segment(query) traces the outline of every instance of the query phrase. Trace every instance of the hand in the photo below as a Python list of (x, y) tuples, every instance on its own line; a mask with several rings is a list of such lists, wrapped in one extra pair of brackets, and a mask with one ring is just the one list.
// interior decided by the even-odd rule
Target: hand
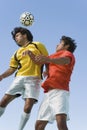
[(36, 59), (36, 55), (31, 52), (30, 50), (26, 50), (26, 51), (22, 53), (22, 57), (23, 56), (29, 55), (30, 57), (33, 61), (33, 63), (34, 61), (37, 65), (38, 63)]
[(37, 63), (44, 64), (49, 62), (49, 58), (47, 56), (41, 55), (37, 55), (39, 56), (35, 56), (35, 60)]
[(27, 50), (23, 52), (22, 55), (23, 56), (29, 55), (32, 60), (36, 59), (35, 58), (35, 55), (29, 50)]
[(27, 50), (23, 52), (22, 55), (23, 56), (29, 55), (30, 56), (32, 52), (29, 50)]
[(26, 50), (28, 51), (23, 52), (22, 56), (29, 55), (32, 60), (37, 64), (42, 64), (47, 63), (48, 60), (49, 62), (49, 58), (43, 55), (37, 55), (33, 54), (30, 50)]

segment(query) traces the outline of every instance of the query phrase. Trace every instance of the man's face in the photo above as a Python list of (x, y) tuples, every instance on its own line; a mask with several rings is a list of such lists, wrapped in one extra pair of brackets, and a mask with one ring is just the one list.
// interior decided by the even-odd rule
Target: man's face
[(56, 52), (57, 52), (64, 49), (64, 41), (60, 41), (60, 42), (56, 47)]
[(56, 52), (60, 51), (61, 50), (67, 50), (69, 46), (70, 45), (64, 45), (64, 41), (62, 39), (60, 42), (56, 47)]
[(24, 36), (26, 35), (22, 35), (19, 31), (17, 34), (16, 32), (15, 39), (16, 43), (20, 46), (23, 46), (24, 42), (24, 38), (25, 40)]

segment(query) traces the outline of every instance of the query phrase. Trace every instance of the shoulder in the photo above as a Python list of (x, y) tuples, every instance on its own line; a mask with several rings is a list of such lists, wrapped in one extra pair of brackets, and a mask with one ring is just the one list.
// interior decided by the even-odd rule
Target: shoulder
[(74, 56), (73, 53), (69, 52), (71, 51), (64, 50), (60, 50), (62, 51), (57, 52), (58, 54), (66, 56)]
[(34, 41), (35, 42), (31, 42), (37, 45), (38, 46), (46, 46), (44, 44), (40, 42)]
[(66, 51), (63, 53), (67, 56), (69, 56), (74, 58), (73, 52), (72, 54), (70, 51)]
[(70, 52), (66, 50), (60, 50), (60, 51), (53, 53), (55, 54), (50, 55), (50, 57), (69, 57), (71, 59), (75, 60), (75, 58), (73, 54), (73, 53)]
[(35, 41), (32, 43), (36, 44), (37, 48), (39, 49), (42, 54), (47, 55), (48, 55), (48, 52), (45, 45), (44, 44), (40, 42)]
[(69, 51), (64, 51), (63, 54), (64, 57), (69, 57), (73, 63), (74, 61), (75, 63), (75, 58), (74, 54)]

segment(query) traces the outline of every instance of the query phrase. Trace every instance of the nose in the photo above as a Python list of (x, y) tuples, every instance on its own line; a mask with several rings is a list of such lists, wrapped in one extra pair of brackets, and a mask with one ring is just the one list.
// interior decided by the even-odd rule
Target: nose
[(58, 46), (59, 45), (56, 45), (56, 49)]

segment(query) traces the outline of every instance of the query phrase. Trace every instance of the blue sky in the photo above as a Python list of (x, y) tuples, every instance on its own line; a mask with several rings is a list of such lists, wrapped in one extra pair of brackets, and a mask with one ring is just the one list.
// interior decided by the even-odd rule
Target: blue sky
[[(74, 1), (66, 0), (68, 1), (62, 0), (43, 0), (45, 1), (37, 0), (38, 1), (32, 0), (0, 0), (0, 46), (1, 44), (0, 51), (0, 73), (4, 72), (9, 66), (9, 61), (11, 56), (18, 47), (13, 40), (10, 33), (13, 29), (13, 28), (18, 26), (22, 26), (19, 20), (20, 14), (26, 11), (30, 12), (34, 15), (35, 19), (35, 20), (34, 24), (30, 27), (26, 27), (33, 33), (34, 37), (34, 41), (39, 41), (45, 44), (50, 54), (55, 52), (56, 45), (58, 44), (61, 37), (63, 35), (69, 36), (76, 40), (77, 44), (77, 48), (74, 54), (75, 54), (76, 59), (76, 63), (72, 76), (70, 86), (70, 120), (68, 123), (69, 130), (76, 130), (74, 129), (80, 130), (84, 129), (83, 130), (87, 128), (86, 123), (87, 125), (87, 89), (86, 84), (87, 80), (86, 76), (87, 68), (86, 70), (87, 64), (86, 56), (87, 54), (87, 46), (86, 42), (87, 34), (87, 1), (85, 0), (72, 0)], [(21, 114), (23, 110), (24, 102), (21, 98), (19, 98), (15, 100), (10, 104), (9, 104), (4, 114), (0, 119), (0, 129), (3, 130), (17, 130)], [(34, 126), (37, 116), (38, 109), (41, 101), (43, 97), (43, 91), (41, 88), (41, 91), (39, 101), (33, 108), (30, 119), (27, 124), (24, 130), (34, 130)], [(14, 79), (14, 75), (13, 75), (9, 77), (0, 82), (0, 100), (13, 80)], [(48, 124), (46, 128), (46, 130), (50, 129), (51, 130), (57, 130), (56, 123), (55, 121), (53, 124)]]

